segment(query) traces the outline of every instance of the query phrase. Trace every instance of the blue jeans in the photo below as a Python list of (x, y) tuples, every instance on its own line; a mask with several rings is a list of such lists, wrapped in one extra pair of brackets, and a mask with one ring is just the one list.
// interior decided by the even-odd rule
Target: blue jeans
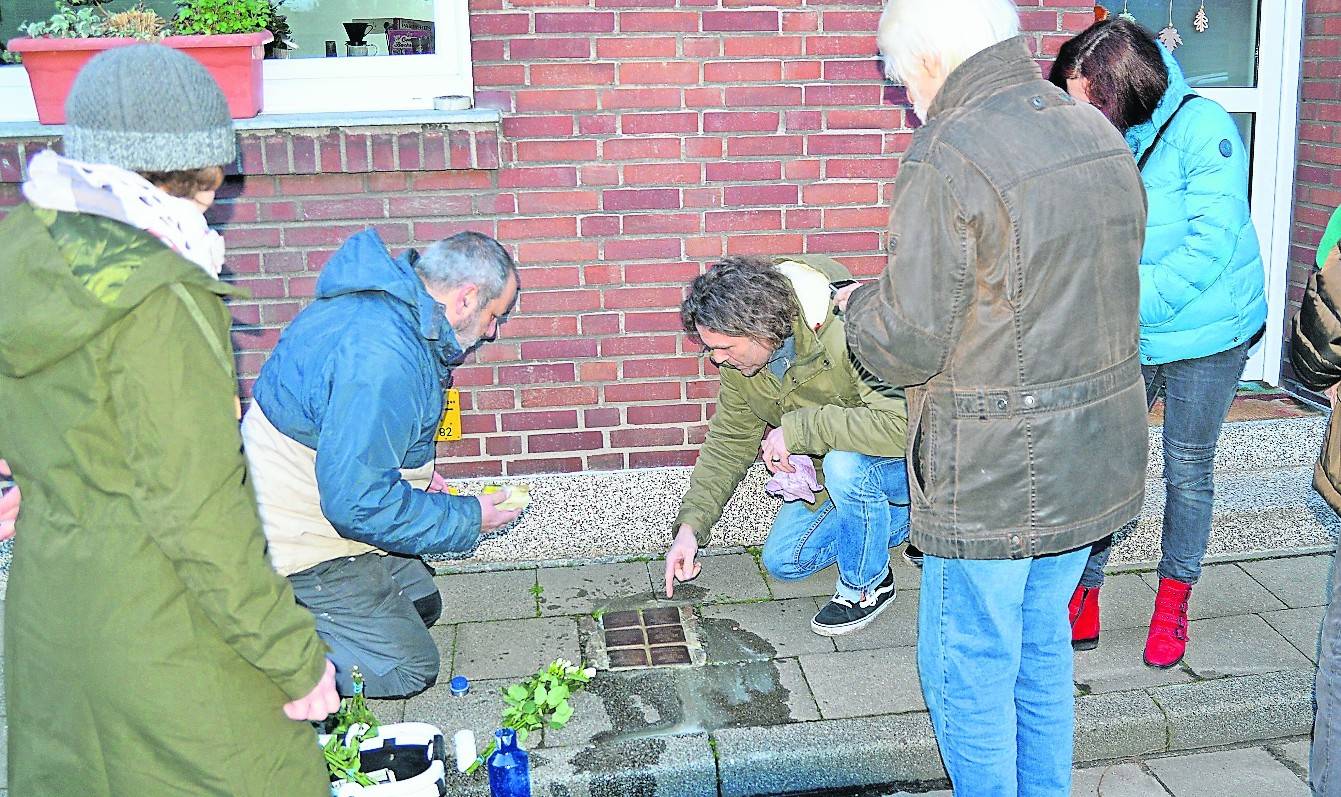
[[(1142, 367), (1148, 406), (1152, 407), (1162, 392), (1164, 399), (1163, 447), (1166, 500), (1162, 532), (1162, 554), (1158, 569), (1159, 576), (1194, 585), (1198, 581), (1211, 530), (1213, 505), (1213, 462), (1218, 439), (1248, 356), (1249, 343), (1245, 342), (1224, 352), (1199, 358)], [(1079, 584), (1092, 589), (1103, 584), (1103, 570), (1111, 552), (1111, 536), (1095, 543)]]
[(919, 611), (918, 667), (923, 691), (941, 754), (956, 794), (968, 797), (1063, 797), (1069, 795), (1073, 752), (1073, 656), (1066, 604), (1085, 564), (1087, 547), (1063, 554), (1016, 560), (946, 559), (927, 555), (924, 560)]
[(908, 533), (909, 495), (905, 462), (903, 458), (879, 457), (844, 451), (833, 451), (823, 457), (823, 474), (829, 497), (813, 512), (801, 500), (783, 504), (762, 550), (761, 562), (771, 575), (782, 580), (804, 579), (838, 561), (839, 575), (836, 593), (856, 602), (864, 591), (877, 587), (888, 571), (888, 549), (906, 540)]

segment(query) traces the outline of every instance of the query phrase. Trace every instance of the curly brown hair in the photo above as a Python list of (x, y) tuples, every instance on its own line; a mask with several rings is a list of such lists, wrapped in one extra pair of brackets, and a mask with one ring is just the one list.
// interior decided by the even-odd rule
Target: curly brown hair
[(799, 309), (791, 283), (766, 260), (746, 257), (728, 257), (712, 265), (709, 270), (695, 279), (682, 303), (680, 314), (684, 328), (691, 339), (700, 342), (697, 332), (699, 326), (724, 335), (749, 338), (775, 349), (791, 334)]
[(198, 169), (159, 172), (138, 172), (142, 177), (172, 196), (189, 199), (199, 192), (217, 190), (222, 184), (224, 178), (223, 169), (217, 165)]

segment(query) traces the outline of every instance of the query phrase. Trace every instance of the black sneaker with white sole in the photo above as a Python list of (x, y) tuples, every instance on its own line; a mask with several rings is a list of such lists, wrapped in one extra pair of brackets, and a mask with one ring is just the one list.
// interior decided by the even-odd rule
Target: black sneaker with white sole
[(903, 558), (910, 564), (918, 568), (923, 566), (924, 555), (922, 551), (910, 543), (908, 543), (903, 550)]
[(891, 569), (877, 587), (855, 602), (836, 594), (815, 616), (812, 621), (812, 631), (823, 636), (837, 636), (859, 630), (871, 622), (895, 600), (896, 590), (893, 570)]

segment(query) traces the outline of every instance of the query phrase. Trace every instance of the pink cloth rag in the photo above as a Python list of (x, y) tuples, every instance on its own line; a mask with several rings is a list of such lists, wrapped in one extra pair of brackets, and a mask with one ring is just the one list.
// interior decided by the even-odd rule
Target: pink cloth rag
[(798, 454), (789, 455), (789, 461), (795, 470), (791, 473), (780, 471), (772, 475), (764, 488), (771, 494), (779, 496), (785, 501), (803, 500), (811, 503), (815, 498), (815, 493), (821, 489), (813, 462), (809, 456)]

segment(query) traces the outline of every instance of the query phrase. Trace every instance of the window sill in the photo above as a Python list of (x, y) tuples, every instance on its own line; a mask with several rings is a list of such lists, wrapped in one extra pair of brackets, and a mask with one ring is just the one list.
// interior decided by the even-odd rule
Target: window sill
[[(239, 132), (240, 158), (228, 173), (258, 175), (498, 169), (501, 114), (492, 108), (447, 111), (425, 110), (263, 115), (234, 122)], [(63, 127), (32, 122), (0, 122), (0, 182), (21, 182), (23, 166), (39, 150), (49, 146), (63, 134)]]

